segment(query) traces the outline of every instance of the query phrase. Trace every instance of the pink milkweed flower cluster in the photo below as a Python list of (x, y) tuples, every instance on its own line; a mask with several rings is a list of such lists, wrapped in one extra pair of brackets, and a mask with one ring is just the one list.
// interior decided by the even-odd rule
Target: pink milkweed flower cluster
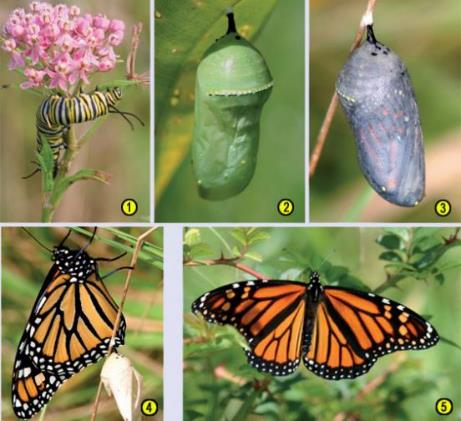
[(2, 38), (2, 48), (12, 56), (8, 69), (22, 69), (27, 81), (21, 84), (22, 89), (43, 87), (52, 88), (58, 88), (68, 92), (70, 87), (81, 81), (85, 84), (89, 83), (88, 76), (95, 72), (106, 72), (111, 70), (115, 67), (118, 56), (114, 53), (114, 47), (120, 44), (124, 37), (125, 25), (123, 21), (109, 18), (101, 14), (94, 16), (90, 14), (82, 14), (78, 6), (69, 6), (61, 4), (54, 6), (45, 2), (34, 1), (29, 6), (29, 10), (18, 8), (12, 12), (3, 28)]

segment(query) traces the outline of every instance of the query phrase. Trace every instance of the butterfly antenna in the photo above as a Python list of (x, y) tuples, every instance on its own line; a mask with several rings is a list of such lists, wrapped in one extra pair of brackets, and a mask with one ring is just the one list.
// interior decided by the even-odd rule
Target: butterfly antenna
[(69, 230), (65, 237), (63, 238), (58, 247), (62, 247), (66, 241), (69, 237), (72, 231), (70, 228)]
[(102, 281), (103, 280), (117, 272), (123, 270), (134, 270), (134, 266), (123, 266), (118, 268), (101, 277)]
[(48, 252), (53, 253), (53, 250), (49, 248), (43, 243), (39, 240), (27, 229), (23, 227), (20, 228), (24, 231), (35, 241), (43, 248), (48, 251)]
[(127, 255), (127, 252), (123, 252), (123, 253), (113, 258), (104, 258), (102, 257), (92, 259), (95, 261), (99, 261), (112, 262), (117, 260)]
[(76, 259), (78, 257), (90, 246), (94, 239), (96, 234), (97, 228), (98, 227), (94, 227), (92, 235), (88, 243), (79, 250), (79, 252), (75, 255), (74, 259)]
[(95, 237), (97, 229), (96, 225), (93, 230), (92, 236), (91, 237), (89, 241), (81, 250), (82, 252), (86, 250), (92, 243)]
[(332, 248), (328, 253), (323, 259), (319, 265), (315, 270), (311, 270), (311, 272), (315, 271), (316, 272), (320, 272), (320, 270), (325, 263), (326, 262), (327, 262), (329, 258), (330, 258), (332, 254), (336, 253), (336, 249)]

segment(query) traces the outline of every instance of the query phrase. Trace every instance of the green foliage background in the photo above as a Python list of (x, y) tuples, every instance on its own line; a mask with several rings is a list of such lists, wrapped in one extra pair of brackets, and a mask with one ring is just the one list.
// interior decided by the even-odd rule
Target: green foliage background
[[(114, 114), (102, 118), (88, 143), (82, 149), (72, 167), (73, 173), (82, 168), (94, 168), (111, 174), (110, 185), (90, 181), (81, 182), (72, 186), (66, 194), (55, 216), (55, 221), (100, 221), (104, 222), (129, 220), (148, 221), (150, 209), (150, 191), (149, 88), (135, 88), (125, 89), (123, 98), (118, 104), (118, 109), (135, 113), (147, 124), (143, 127), (136, 122), (133, 132), (123, 118)], [(42, 98), (28, 90), (19, 89), (18, 85), (26, 80), (19, 73), (8, 70), (9, 56), (0, 49), (0, 85), (11, 85), (8, 89), (0, 88), (0, 220), (7, 222), (39, 221), (41, 210), (41, 174), (26, 180), (21, 179), (35, 168), (31, 161), (36, 159), (36, 143), (35, 114)], [(53, 4), (61, 3), (78, 5), (83, 13), (104, 13), (109, 17), (123, 20), (126, 25), (124, 41), (115, 50), (122, 60), (112, 72), (91, 76), (92, 87), (85, 86), (84, 90), (92, 90), (96, 85), (126, 78), (125, 61), (130, 48), (132, 26), (140, 21), (144, 24), (136, 64), (138, 73), (148, 72), (150, 67), (149, 12), (149, 1), (127, 2), (123, 0), (113, 0), (106, 3), (87, 0), (64, 0)], [(31, 2), (26, 0), (3, 0), (0, 4), (0, 26), (3, 26), (12, 10), (19, 7), (25, 8)], [(124, 216), (119, 207), (125, 198), (135, 198), (139, 205), (138, 214), (130, 217)], [(94, 123), (75, 125), (79, 136)]]
[[(242, 348), (246, 342), (232, 327), (209, 324), (191, 313), (191, 303), (205, 292), (228, 283), (253, 278), (248, 274), (229, 266), (188, 267), (184, 268), (184, 313), (185, 317), (184, 376), (184, 420), (330, 420), (337, 419), (390, 420), (428, 420), (437, 418), (434, 408), (437, 399), (448, 396), (455, 404), (454, 418), (459, 418), (461, 413), (456, 404), (461, 398), (458, 384), (461, 373), (461, 350), (442, 340), (429, 350), (397, 352), (380, 359), (367, 374), (350, 381), (327, 381), (309, 372), (302, 364), (294, 375), (276, 378), (259, 373), (248, 365)], [(272, 279), (306, 280), (302, 273), (308, 268), (320, 271), (322, 283), (364, 290), (378, 290), (379, 294), (402, 303), (430, 320), (442, 337), (460, 344), (461, 318), (459, 314), (461, 240), (444, 243), (456, 230), (429, 228), (270, 228), (247, 230), (249, 229), (190, 229), (186, 232), (184, 250), (187, 262), (204, 263), (220, 257), (222, 252), (225, 257), (239, 256), (242, 250), (249, 250), (239, 262)], [(386, 280), (396, 281), (397, 288), (391, 288)], [(396, 363), (399, 369), (390, 373)]]
[[(458, 0), (441, 0), (435, 3), (431, 0), (379, 0), (374, 15), (375, 34), (378, 40), (388, 46), (398, 54), (406, 65), (412, 79), (419, 108), (425, 143), (426, 159), (426, 198), (416, 208), (408, 209), (393, 205), (380, 198), (368, 185), (359, 168), (352, 131), (346, 120), (342, 109), (338, 108), (318, 168), (310, 183), (311, 221), (408, 221), (415, 222), (442, 221), (434, 214), (434, 202), (441, 198), (451, 200), (453, 208), (452, 214), (443, 221), (460, 221), (461, 215), (461, 191), (458, 186), (461, 175), (459, 160), (461, 153), (461, 108), (459, 104), (461, 62), (459, 58), (461, 54), (460, 32), (461, 14)], [(310, 8), (310, 150), (314, 147), (322, 121), (333, 93), (336, 79), (345, 62), (356, 31), (368, 0), (311, 0)]]
[[(141, 399), (155, 398), (162, 409), (163, 388), (163, 231), (159, 228), (145, 240), (131, 282), (123, 312), (127, 323), (125, 345), (118, 348), (119, 352), (128, 358), (143, 377), (143, 390)], [(11, 376), (16, 350), (33, 304), (47, 273), (51, 267), (50, 253), (43, 249), (20, 228), (2, 228), (2, 417), (4, 421), (17, 420), (11, 408)], [(102, 360), (78, 373), (60, 387), (48, 404), (44, 420), (53, 421), (89, 420), (96, 394), (103, 362)], [(99, 228), (96, 238), (87, 251), (91, 256), (112, 258), (126, 251), (126, 256), (114, 262), (100, 262), (99, 269), (102, 277), (120, 266), (129, 265), (135, 241), (146, 229)], [(68, 231), (64, 228), (27, 228), (45, 245), (51, 248), (59, 243)], [(112, 420), (120, 418), (115, 402), (103, 390), (98, 411), (98, 420)], [(126, 269), (109, 276), (104, 282), (116, 302), (120, 303), (126, 276)], [(87, 244), (93, 229), (75, 229), (65, 244), (71, 247), (80, 247)], [(156, 418), (162, 419), (161, 411)]]
[[(156, 98), (155, 167), (156, 220), (165, 222), (250, 221), (292, 222), (304, 220), (304, 157), (304, 1), (246, 0), (191, 2), (187, 0), (157, 0), (155, 7), (155, 48)], [(234, 9), (237, 26), (242, 35), (251, 40), (264, 56), (272, 73), (275, 84), (271, 95), (263, 110), (261, 123), (260, 146), (255, 176), (244, 192), (229, 200), (218, 202), (207, 201), (199, 197), (190, 161), (189, 148), (192, 139), (195, 74), (200, 58), (215, 39), (224, 34), (227, 29), (226, 10), (231, 5)], [(276, 203), (286, 196), (295, 202), (295, 212), (289, 217), (281, 217), (277, 212)]]

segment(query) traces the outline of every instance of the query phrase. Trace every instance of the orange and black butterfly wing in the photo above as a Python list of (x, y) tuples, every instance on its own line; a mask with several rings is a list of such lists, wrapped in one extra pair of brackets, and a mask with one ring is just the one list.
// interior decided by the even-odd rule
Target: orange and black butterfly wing
[(249, 349), (246, 351), (249, 363), (259, 371), (266, 372), (276, 375), (287, 375), (293, 372), (300, 363), (303, 338), (303, 331), (306, 306), (306, 284), (297, 282), (277, 281), (247, 281), (227, 285), (206, 293), (195, 301), (192, 305), (193, 313), (201, 313), (208, 322), (234, 326), (248, 341)]
[(345, 378), (354, 378), (367, 372), (379, 357), (398, 350), (416, 350), (428, 348), (436, 344), (439, 338), (432, 325), (416, 313), (399, 303), (377, 295), (343, 288), (329, 287), (324, 287), (311, 326), (307, 329), (306, 340), (309, 345), (304, 356), (304, 362), (308, 369), (323, 378), (337, 380)]
[(43, 407), (51, 398), (62, 383), (61, 379), (54, 373), (39, 370), (23, 350), (19, 349), (15, 360), (12, 384), (12, 403), (13, 409), (17, 417), (23, 419), (29, 419)]
[[(27, 353), (39, 369), (50, 371), (55, 371), (61, 376), (68, 378), (85, 367), (99, 360), (107, 351), (115, 322), (118, 308), (98, 274), (93, 272), (84, 282), (71, 282), (71, 275), (62, 273), (58, 270), (52, 268), (49, 275), (51, 277), (38, 297), (26, 329)], [(122, 314), (121, 322), (115, 340), (115, 347), (123, 344), (126, 324)]]

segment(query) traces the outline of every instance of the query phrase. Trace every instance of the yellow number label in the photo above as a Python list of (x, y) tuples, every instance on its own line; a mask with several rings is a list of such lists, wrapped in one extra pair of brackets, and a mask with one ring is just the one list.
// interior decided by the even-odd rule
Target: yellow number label
[(131, 216), (135, 214), (138, 210), (138, 206), (137, 202), (133, 199), (126, 199), (122, 202), (121, 207), (122, 213), (127, 216)]
[(151, 416), (155, 415), (158, 411), (158, 403), (153, 399), (147, 399), (142, 402), (141, 406), (141, 410), (142, 414), (147, 416)]
[(449, 415), (453, 410), (453, 403), (450, 399), (446, 398), (442, 398), (438, 399), (435, 406), (436, 412), (440, 415)]
[(288, 216), (292, 214), (294, 210), (294, 202), (289, 199), (283, 199), (278, 202), (277, 208), (278, 206), (278, 212), (283, 216)]
[(439, 216), (444, 217), (449, 215), (451, 211), (451, 204), (448, 200), (442, 199), (443, 200), (438, 200), (435, 205), (435, 213)]

